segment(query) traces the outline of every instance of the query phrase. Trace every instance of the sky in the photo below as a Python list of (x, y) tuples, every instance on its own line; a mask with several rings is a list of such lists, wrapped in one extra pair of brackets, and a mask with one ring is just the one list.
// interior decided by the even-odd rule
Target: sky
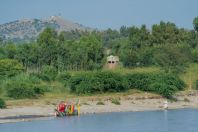
[(0, 0), (0, 24), (2, 24), (16, 20), (27, 18), (45, 18), (49, 17), (53, 15), (59, 15), (68, 20), (82, 24), (93, 28), (104, 29), (111, 28), (115, 29), (119, 29), (122, 25), (129, 26), (140, 26), (144, 23), (149, 29), (153, 24), (157, 24), (162, 20), (166, 22), (168, 21), (173, 22), (179, 27), (182, 27), (188, 29), (192, 29), (193, 27), (192, 22), (194, 18), (198, 16), (198, 10), (197, 6), (198, 4), (198, 0)]

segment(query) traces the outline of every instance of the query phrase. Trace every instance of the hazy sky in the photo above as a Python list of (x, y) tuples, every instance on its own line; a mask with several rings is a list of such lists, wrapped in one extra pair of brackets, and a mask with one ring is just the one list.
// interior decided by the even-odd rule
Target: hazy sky
[(161, 20), (166, 21), (170, 21), (175, 23), (180, 27), (191, 29), (193, 28), (192, 23), (193, 19), (198, 15), (198, 0), (0, 0), (0, 24), (23, 18), (37, 18), (48, 17), (54, 15), (60, 15), (64, 18), (87, 26), (101, 29), (112, 28), (118, 28), (123, 25), (129, 26), (133, 25), (138, 26), (145, 24), (149, 27), (153, 24), (159, 23)]

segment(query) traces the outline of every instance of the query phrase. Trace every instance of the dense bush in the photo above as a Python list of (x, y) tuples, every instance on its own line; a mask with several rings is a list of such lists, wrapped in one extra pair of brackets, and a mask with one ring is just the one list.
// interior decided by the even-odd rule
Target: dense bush
[(40, 81), (37, 77), (28, 75), (26, 74), (22, 74), (12, 78), (5, 81), (4, 82), (3, 86), (6, 91), (8, 97), (15, 98), (15, 99), (32, 98), (36, 98), (42, 95), (43, 95), (46, 90), (44, 86), (45, 85), (42, 85)]
[(117, 99), (112, 99), (111, 102), (112, 103), (116, 105), (120, 105), (121, 104), (119, 100)]
[(128, 85), (126, 80), (121, 75), (117, 73), (107, 72), (95, 72), (93, 73), (79, 74), (72, 77), (71, 80), (70, 85), (71, 91), (72, 91), (78, 94), (88, 94), (95, 93), (112, 92), (117, 92), (124, 91), (128, 89)]
[(101, 101), (99, 101), (95, 104), (98, 105), (105, 105), (105, 103)]
[(64, 85), (68, 85), (67, 84), (69, 81), (71, 77), (71, 74), (67, 72), (61, 72), (63, 73), (59, 73), (56, 78), (57, 81), (64, 83)]
[(56, 76), (57, 76), (57, 72), (56, 68), (55, 68), (52, 66), (44, 66), (41, 70), (41, 71), (40, 75), (39, 75), (42, 80), (47, 81), (51, 81), (55, 80)]
[(183, 90), (185, 86), (184, 82), (177, 76), (171, 74), (159, 73), (136, 73), (124, 75), (116, 73), (110, 72), (94, 72), (96, 73), (92, 73), (80, 74), (76, 75), (71, 78), (70, 86), (71, 90), (72, 91), (78, 94), (89, 94), (94, 93), (113, 92), (126, 91), (129, 87), (132, 88), (138, 89), (144, 91), (154, 92), (168, 98), (172, 96), (176, 91)]
[(23, 67), (22, 64), (20, 64), (17, 60), (11, 59), (1, 59), (0, 62), (0, 79), (2, 78), (11, 77), (16, 75), (22, 72), (23, 71)]
[(185, 86), (184, 82), (176, 76), (171, 74), (159, 73), (133, 73), (135, 74), (130, 74), (126, 75), (126, 77), (128, 81), (129, 86), (132, 88), (141, 89), (139, 90), (154, 92), (162, 95), (166, 97), (171, 97), (175, 92), (179, 90), (183, 90)]
[(198, 89), (198, 80), (196, 80), (195, 84), (196, 86), (197, 91)]
[(4, 100), (0, 98), (0, 109), (6, 108), (6, 104)]
[(192, 51), (192, 58), (194, 62), (198, 63), (198, 47), (196, 48)]

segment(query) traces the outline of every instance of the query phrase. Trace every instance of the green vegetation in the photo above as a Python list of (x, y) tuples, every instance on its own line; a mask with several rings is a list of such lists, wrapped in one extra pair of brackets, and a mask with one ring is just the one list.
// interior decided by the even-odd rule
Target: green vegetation
[[(28, 43), (18, 44), (10, 42), (0, 41), (0, 97), (8, 99), (40, 98), (47, 94), (49, 97), (61, 95), (65, 97), (67, 92), (67, 96), (102, 94), (106, 94), (129, 91), (133, 89), (155, 93), (159, 94), (165, 97), (170, 98), (178, 91), (184, 90), (184, 88), (191, 89), (197, 88), (198, 72), (198, 16), (193, 21), (194, 30), (186, 30), (182, 28), (178, 28), (174, 23), (161, 21), (159, 24), (154, 24), (150, 31), (144, 24), (140, 27), (128, 27), (122, 26), (119, 31), (110, 29), (102, 31), (78, 31), (78, 30), (59, 33), (50, 28), (46, 28), (38, 37), (37, 41)], [(109, 71), (104, 68), (106, 61), (106, 57), (112, 54), (120, 57), (120, 66), (113, 71)]]
[(6, 108), (6, 104), (4, 100), (0, 98), (0, 109)]
[(15, 99), (32, 98), (36, 98), (44, 94), (45, 91), (47, 91), (47, 87), (46, 89), (45, 86), (41, 84), (40, 80), (37, 77), (26, 74), (20, 74), (8, 80), (4, 81), (4, 83), (2, 85), (6, 92), (7, 96)]
[(189, 102), (191, 101), (187, 98), (184, 98), (184, 102)]
[(78, 94), (92, 94), (96, 93), (115, 92), (122, 92), (126, 91), (130, 88), (133, 88), (138, 89), (143, 91), (147, 91), (157, 93), (165, 97), (169, 98), (177, 91), (183, 90), (185, 85), (183, 81), (177, 76), (172, 74), (158, 73), (132, 73), (124, 75), (122, 74), (111, 72), (105, 71), (107, 72), (95, 72), (79, 74), (72, 76), (70, 84), (71, 91)]
[(196, 80), (195, 84), (196, 86), (197, 91), (198, 89), (198, 80)]
[(11, 77), (21, 73), (23, 70), (23, 68), (22, 64), (20, 64), (17, 60), (11, 59), (1, 59), (0, 62), (0, 79)]
[(127, 78), (129, 86), (132, 88), (134, 88), (139, 89), (143, 91), (147, 91), (154, 92), (160, 94), (165, 97), (170, 98), (176, 91), (183, 90), (185, 85), (183, 81), (176, 76), (171, 74), (157, 73), (136, 73), (134, 74), (128, 74), (126, 78)]
[(111, 72), (92, 72), (88, 73), (78, 74), (72, 77), (71, 80), (70, 87), (72, 92), (74, 92), (78, 94), (90, 94), (97, 93), (114, 92), (119, 92), (126, 91), (128, 88), (127, 82), (120, 74)]
[(40, 78), (45, 81), (54, 81), (57, 75), (58, 74), (56, 69), (52, 66), (44, 66), (43, 68), (42, 66), (41, 73), (39, 75)]
[(116, 105), (120, 105), (121, 104), (119, 100), (114, 98), (114, 99), (111, 100), (111, 104), (112, 103)]
[(189, 90), (197, 88), (196, 87), (195, 83), (196, 81), (197, 79), (198, 81), (198, 64), (194, 63), (193, 63), (189, 65), (185, 72), (186, 73), (184, 73), (180, 75), (181, 79), (185, 81), (185, 84), (187, 84), (187, 89)]
[(100, 101), (95, 104), (97, 105), (105, 105), (104, 102)]

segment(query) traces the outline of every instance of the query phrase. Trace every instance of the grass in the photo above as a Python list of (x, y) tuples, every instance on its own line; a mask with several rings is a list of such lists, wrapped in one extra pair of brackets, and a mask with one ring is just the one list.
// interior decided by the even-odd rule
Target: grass
[(186, 89), (189, 90), (195, 89), (196, 88), (195, 83), (195, 82), (198, 78), (198, 64), (194, 63), (193, 63), (191, 64), (190, 64), (185, 73), (180, 76), (183, 81), (184, 79), (184, 81), (187, 85)]
[(161, 71), (159, 67), (155, 67), (154, 66), (150, 67), (141, 67), (130, 69), (126, 68), (122, 68), (116, 69), (113, 71), (116, 72), (123, 74), (132, 73), (147, 73), (156, 72), (160, 72)]

